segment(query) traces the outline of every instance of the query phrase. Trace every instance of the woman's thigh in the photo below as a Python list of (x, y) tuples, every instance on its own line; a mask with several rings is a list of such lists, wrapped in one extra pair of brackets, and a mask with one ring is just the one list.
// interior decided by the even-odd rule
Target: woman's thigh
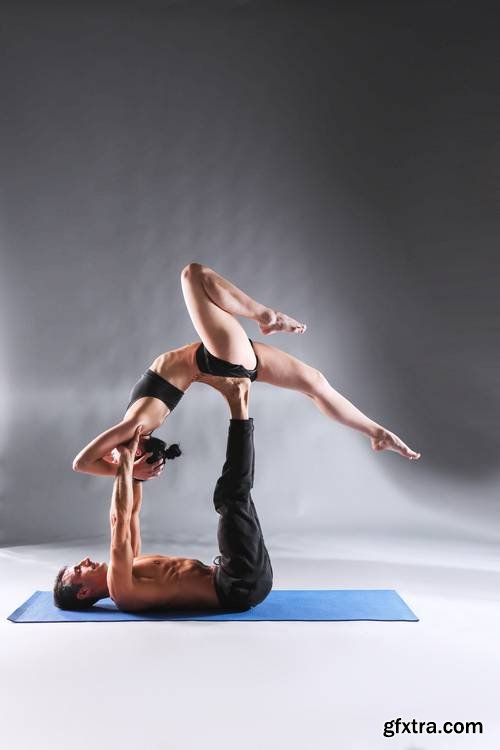
[(259, 361), (257, 380), (280, 387), (299, 391), (310, 396), (315, 396), (323, 378), (322, 374), (316, 369), (287, 353), (275, 347), (259, 342), (254, 342), (254, 348)]
[(202, 283), (202, 267), (197, 264), (192, 264), (182, 271), (181, 280), (185, 303), (194, 326), (205, 346), (212, 355), (235, 364), (240, 364), (249, 369), (253, 369), (256, 364), (255, 354), (244, 330), (238, 321), (230, 314), (216, 305), (206, 293)]

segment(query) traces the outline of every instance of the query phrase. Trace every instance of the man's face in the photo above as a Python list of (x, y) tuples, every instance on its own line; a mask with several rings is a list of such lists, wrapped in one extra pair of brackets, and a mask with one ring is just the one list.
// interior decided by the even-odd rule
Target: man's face
[(82, 584), (81, 588), (77, 595), (80, 598), (85, 598), (99, 594), (106, 585), (107, 577), (107, 563), (103, 562), (100, 563), (92, 561), (88, 556), (73, 566), (69, 566), (65, 572), (63, 578), (64, 584)]

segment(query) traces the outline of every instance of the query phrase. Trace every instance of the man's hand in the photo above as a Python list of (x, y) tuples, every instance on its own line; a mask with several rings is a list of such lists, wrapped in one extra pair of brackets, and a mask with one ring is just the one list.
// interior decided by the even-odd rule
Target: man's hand
[(160, 459), (156, 462), (152, 464), (148, 464), (147, 459), (154, 453), (150, 452), (145, 454), (134, 462), (133, 473), (133, 478), (137, 480), (143, 480), (143, 481), (152, 479), (158, 476), (162, 473), (165, 463), (163, 459)]
[(160, 475), (163, 470), (165, 462), (161, 459), (152, 464), (148, 464), (147, 460), (152, 454), (152, 452), (144, 453), (139, 459), (135, 460), (143, 427), (139, 425), (136, 430), (133, 437), (129, 443), (117, 446), (116, 451), (119, 456), (119, 465), (124, 465), (128, 468), (132, 467), (132, 475), (134, 479), (143, 481), (152, 479)]
[(135, 458), (137, 451), (141, 434), (143, 429), (142, 425), (139, 425), (136, 429), (132, 438), (128, 443), (116, 446), (116, 450), (119, 455), (119, 465), (122, 466), (131, 467), (134, 463)]

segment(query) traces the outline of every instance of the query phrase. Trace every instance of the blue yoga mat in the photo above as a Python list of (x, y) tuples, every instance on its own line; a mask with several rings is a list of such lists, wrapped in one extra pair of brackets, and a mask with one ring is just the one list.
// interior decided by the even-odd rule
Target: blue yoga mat
[(395, 590), (277, 590), (272, 591), (262, 603), (244, 612), (170, 610), (132, 613), (120, 612), (110, 598), (103, 599), (86, 611), (75, 611), (61, 610), (54, 605), (51, 592), (37, 591), (7, 618), (15, 623), (56, 622), (184, 621), (346, 621), (354, 620), (391, 621), (419, 621)]

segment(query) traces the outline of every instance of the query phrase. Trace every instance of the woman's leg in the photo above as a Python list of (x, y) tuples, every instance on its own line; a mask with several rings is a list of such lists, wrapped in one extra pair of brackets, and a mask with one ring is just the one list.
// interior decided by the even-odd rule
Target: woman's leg
[(310, 397), (321, 412), (327, 416), (370, 437), (373, 449), (378, 451), (387, 449), (393, 450), (410, 459), (419, 459), (420, 455), (406, 446), (400, 438), (369, 418), (332, 387), (321, 372), (290, 355), (274, 347), (255, 341), (254, 345), (259, 361), (258, 380), (281, 387), (296, 390)]
[(227, 361), (242, 365), (246, 368), (253, 369), (256, 364), (255, 355), (245, 332), (234, 316), (238, 315), (257, 321), (263, 333), (268, 334), (279, 331), (300, 332), (305, 331), (305, 326), (292, 318), (269, 308), (255, 301), (238, 288), (211, 269), (198, 263), (191, 263), (183, 269), (181, 276), (182, 288), (187, 308), (196, 331), (211, 354)]

